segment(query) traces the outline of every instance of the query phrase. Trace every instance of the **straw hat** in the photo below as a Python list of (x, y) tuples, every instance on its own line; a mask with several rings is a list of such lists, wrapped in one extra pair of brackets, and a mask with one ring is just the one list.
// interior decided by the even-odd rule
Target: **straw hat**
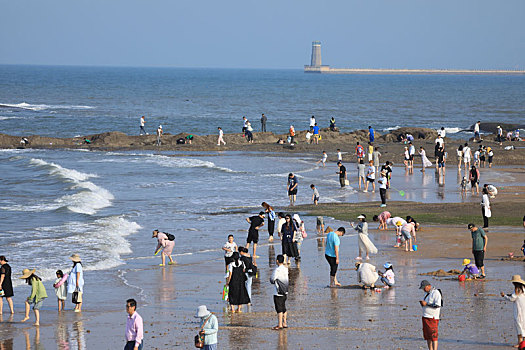
[(522, 280), (520, 275), (513, 275), (512, 280), (509, 282), (515, 283), (519, 283), (523, 285), (525, 285), (525, 281)]
[(208, 316), (211, 312), (209, 311), (205, 305), (200, 305), (202, 306), (199, 306), (196, 313), (195, 318), (200, 318)]
[(22, 272), (22, 276), (18, 279), (25, 279), (31, 276), (36, 270), (36, 269), (31, 270), (27, 269), (24, 269)]
[(471, 263), (471, 260), (469, 259), (464, 259), (463, 262), (463, 264), (461, 265), (465, 266)]
[(74, 254), (70, 256), (70, 259), (74, 262), (81, 262), (81, 259), (79, 255), (78, 254)]

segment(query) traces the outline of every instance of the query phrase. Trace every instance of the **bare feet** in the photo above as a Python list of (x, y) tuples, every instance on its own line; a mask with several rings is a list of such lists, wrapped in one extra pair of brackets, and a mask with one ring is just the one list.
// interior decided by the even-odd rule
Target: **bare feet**
[(28, 320), (29, 318), (30, 317), (26, 317), (20, 322), (24, 322)]
[(39, 326), (39, 323), (35, 323), (32, 325), (36, 326)]

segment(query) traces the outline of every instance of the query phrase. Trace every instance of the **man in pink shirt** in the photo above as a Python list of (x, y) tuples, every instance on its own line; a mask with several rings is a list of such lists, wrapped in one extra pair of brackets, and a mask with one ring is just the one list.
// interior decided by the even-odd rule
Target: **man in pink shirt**
[(126, 330), (125, 335), (127, 343), (126, 344), (124, 350), (143, 350), (143, 320), (141, 316), (136, 312), (136, 303), (135, 299), (128, 299), (126, 303), (126, 310), (128, 314), (126, 325)]

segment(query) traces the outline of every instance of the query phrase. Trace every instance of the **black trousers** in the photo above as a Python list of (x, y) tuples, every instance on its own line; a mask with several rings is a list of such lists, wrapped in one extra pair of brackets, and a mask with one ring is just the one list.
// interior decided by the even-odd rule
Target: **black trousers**
[(345, 187), (345, 179), (344, 177), (340, 177), (339, 179), (341, 187)]
[(332, 257), (325, 254), (325, 257), (328, 262), (330, 266), (330, 276), (336, 276), (338, 265), (336, 262), (336, 257)]
[(483, 222), (484, 222), (483, 228), (488, 228), (489, 226), (489, 219), (486, 215), (485, 217), (485, 209), (486, 208), (482, 207)]
[(380, 191), (380, 195), (382, 204), (386, 204), (386, 189), (380, 188), (379, 191)]
[(275, 227), (275, 220), (272, 220), (268, 219), (268, 230), (269, 236), (272, 236), (272, 238), (274, 233)]

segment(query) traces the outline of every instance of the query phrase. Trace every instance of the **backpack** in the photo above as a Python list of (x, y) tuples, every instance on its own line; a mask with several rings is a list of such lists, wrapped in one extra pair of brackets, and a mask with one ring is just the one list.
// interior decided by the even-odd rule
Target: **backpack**
[[(435, 289), (440, 293), (441, 297), (441, 307), (443, 307), (444, 303), (443, 295), (441, 289)], [(427, 295), (425, 297), (426, 300), (426, 297), (431, 293), (427, 293)]]
[(167, 237), (169, 241), (173, 241), (175, 240), (175, 236), (172, 234), (165, 232), (164, 233)]

